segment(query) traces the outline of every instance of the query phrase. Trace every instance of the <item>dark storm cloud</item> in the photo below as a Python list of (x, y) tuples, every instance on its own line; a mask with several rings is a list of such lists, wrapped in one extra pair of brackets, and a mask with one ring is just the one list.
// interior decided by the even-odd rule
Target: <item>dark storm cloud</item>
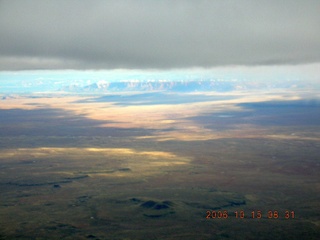
[(320, 62), (320, 1), (284, 1), (259, 1), (255, 0), (229, 1), (154, 1), (150, 0), (124, 1), (34, 1), (0, 0), (0, 69), (57, 69), (72, 68), (76, 69), (125, 68), (169, 68), (208, 67), (226, 65), (247, 65), (292, 64)]

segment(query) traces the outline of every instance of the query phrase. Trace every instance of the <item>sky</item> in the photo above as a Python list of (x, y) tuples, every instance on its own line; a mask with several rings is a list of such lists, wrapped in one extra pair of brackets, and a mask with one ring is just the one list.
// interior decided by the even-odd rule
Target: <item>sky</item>
[(76, 70), (149, 69), (185, 69), (242, 66), (246, 67), (267, 66), (293, 66), (320, 65), (320, 0), (218, 0), (214, 1), (196, 0), (162, 0), (120, 0), (114, 1), (90, 0), (57, 0), (53, 1), (33, 0), (0, 0), (0, 71), (31, 70), (45, 69), (50, 70), (72, 69)]

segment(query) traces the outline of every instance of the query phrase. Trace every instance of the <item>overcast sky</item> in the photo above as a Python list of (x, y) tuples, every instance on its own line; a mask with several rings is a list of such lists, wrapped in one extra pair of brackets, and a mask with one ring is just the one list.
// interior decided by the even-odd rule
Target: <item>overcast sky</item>
[(154, 0), (79, 1), (75, 0), (35, 1), (0, 0), (0, 70), (47, 69), (111, 69), (118, 68), (141, 69), (165, 69), (243, 65), (247, 66), (266, 65), (280, 65), (320, 63), (320, 0), (268, 0), (264, 1), (254, 0), (221, 0), (213, 1), (192, 0), (178, 1), (170, 0), (166, 1)]

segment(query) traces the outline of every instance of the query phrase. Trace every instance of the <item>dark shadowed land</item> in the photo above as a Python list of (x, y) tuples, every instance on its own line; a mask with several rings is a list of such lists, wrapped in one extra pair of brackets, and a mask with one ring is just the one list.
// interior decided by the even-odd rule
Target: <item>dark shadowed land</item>
[(278, 94), (207, 94), (181, 94), (177, 95), (158, 93), (157, 94), (107, 95), (102, 97), (78, 96), (10, 96), (0, 101), (0, 239), (312, 239), (320, 239), (320, 154), (320, 107), (318, 99), (309, 100)]

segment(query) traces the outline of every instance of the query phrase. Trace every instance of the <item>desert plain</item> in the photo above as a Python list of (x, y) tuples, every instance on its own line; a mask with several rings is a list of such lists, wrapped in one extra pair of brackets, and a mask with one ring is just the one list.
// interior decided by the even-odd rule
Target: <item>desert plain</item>
[(310, 239), (319, 239), (320, 235), (320, 121), (320, 103), (316, 100), (306, 100), (307, 92), (299, 96), (285, 92), (261, 92), (250, 93), (241, 91), (230, 93), (127, 93), (107, 94), (102, 96), (62, 94), (25, 94), (4, 96), (0, 102), (0, 239)]

